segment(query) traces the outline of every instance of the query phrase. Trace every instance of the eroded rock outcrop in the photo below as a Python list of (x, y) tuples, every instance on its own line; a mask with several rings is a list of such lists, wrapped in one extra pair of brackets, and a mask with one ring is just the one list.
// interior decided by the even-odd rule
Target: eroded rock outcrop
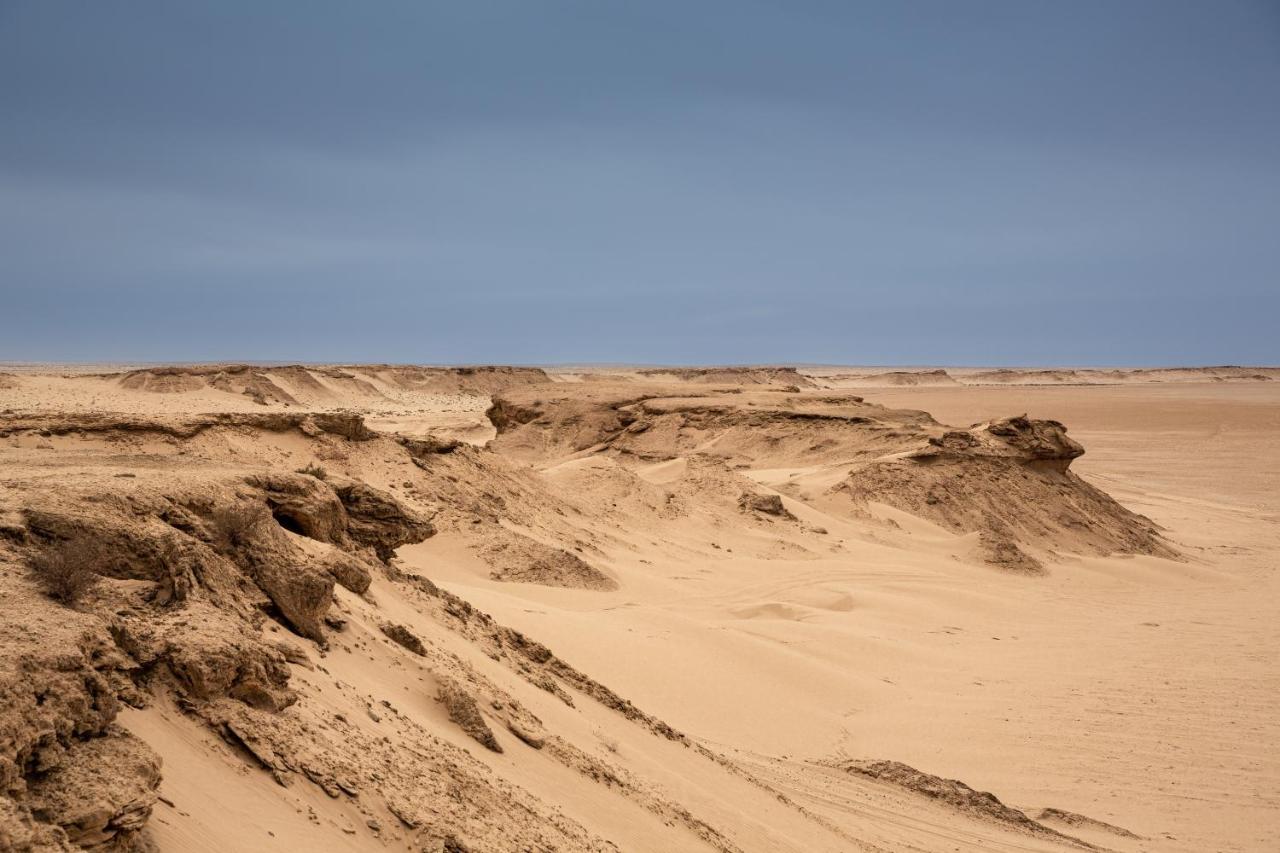
[(1068, 469), (1072, 461), (1084, 453), (1084, 448), (1067, 435), (1065, 426), (1057, 422), (1017, 416), (981, 424), (968, 430), (951, 430), (908, 453), (857, 466), (834, 490), (860, 504), (876, 500), (930, 520), (959, 533), (979, 533), (979, 552), (991, 562), (1024, 571), (1038, 571), (1040, 564), (1025, 548), (1094, 554), (1135, 553), (1176, 558), (1176, 551), (1162, 539), (1154, 522), (1130, 511)]
[(459, 726), (466, 734), (491, 751), (502, 753), (503, 749), (496, 739), (481, 713), (475, 698), (460, 684), (453, 680), (445, 678), (441, 680), (436, 698), (447, 710), (450, 720)]
[(757, 513), (772, 517), (787, 519), (794, 519), (794, 515), (786, 509), (780, 496), (776, 494), (768, 494), (745, 492), (739, 497), (738, 506), (742, 511)]
[[(302, 636), (324, 645), (335, 583), (363, 593), (394, 547), (432, 535), (432, 526), (392, 496), (349, 477), (331, 484), (307, 475), (269, 470), (249, 474), (199, 462), (175, 478), (171, 469), (142, 466), (121, 472), (110, 454), (104, 467), (52, 488), (39, 469), (6, 481), (0, 508), (0, 646), (0, 837), (3, 849), (141, 849), (161, 772), (160, 762), (147, 746), (113, 724), (122, 702), (144, 706), (157, 694), (172, 695), (185, 710), (237, 707), (272, 718), (298, 700), (289, 683), (289, 663), (308, 663), (297, 641), (273, 640), (262, 628), (272, 616)], [(319, 447), (371, 439), (359, 418), (263, 414), (259, 416), (202, 416), (183, 421), (113, 417), (6, 419), (4, 428), (19, 440), (31, 430), (81, 437), (97, 448), (145, 434), (171, 441), (223, 441), (243, 430), (296, 430)], [(40, 556), (53, 549), (80, 561), (74, 568), (103, 581), (76, 601), (54, 602), (35, 581)], [(78, 541), (94, 547), (67, 548)]]
[(615, 454), (643, 462), (664, 460), (696, 453), (718, 457), (732, 464), (755, 467), (776, 467), (830, 462), (831, 458), (872, 458), (922, 444), (938, 425), (927, 413), (911, 410), (895, 410), (869, 403), (854, 395), (820, 396), (787, 390), (697, 389), (678, 397), (671, 387), (599, 384), (585, 389), (529, 389), (498, 396), (487, 414), (499, 433), (489, 446), (522, 461), (543, 462), (590, 452)]
[(157, 790), (161, 777), (161, 760), (150, 747), (124, 730), (113, 726), (100, 736), (71, 742), (63, 759), (56, 767), (31, 779), (24, 800), (35, 819), (62, 828), (70, 843), (84, 849), (122, 851), (151, 849), (141, 836), (158, 797)]
[(347, 515), (346, 534), (357, 543), (370, 548), (384, 561), (389, 560), (400, 545), (420, 542), (434, 534), (435, 530), (429, 521), (415, 513), (390, 494), (360, 481), (347, 478), (332, 478), (330, 482)]
[(813, 386), (813, 381), (793, 367), (759, 366), (729, 366), (725, 367), (655, 368), (640, 370), (642, 376), (693, 383), (752, 386), (757, 385), (778, 385), (795, 389)]
[(199, 703), (229, 697), (263, 710), (279, 711), (296, 701), (296, 695), (289, 687), (288, 657), (285, 648), (267, 641), (252, 623), (231, 617), (223, 611), (204, 602), (194, 602), (185, 608), (160, 614), (133, 614), (118, 618), (111, 628), (116, 644), (135, 661), (140, 669), (134, 679), (145, 686), (158, 679), (167, 681), (174, 690), (189, 701)]
[[(121, 707), (119, 695), (132, 695), (131, 671), (136, 666), (116, 648), (100, 624), (88, 618), (34, 619), (8, 578), (0, 595), (6, 620), (0, 636), (6, 654), (0, 661), (0, 842), (0, 849), (47, 851), (88, 847), (125, 851), (144, 848), (143, 828), (155, 800), (159, 777), (159, 759), (149, 747), (112, 725)], [(18, 608), (28, 610), (21, 622), (15, 623)]]

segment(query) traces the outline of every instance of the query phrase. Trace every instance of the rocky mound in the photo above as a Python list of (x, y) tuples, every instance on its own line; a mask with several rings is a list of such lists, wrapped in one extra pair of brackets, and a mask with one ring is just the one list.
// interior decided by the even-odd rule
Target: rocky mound
[(538, 368), (491, 366), (469, 367), (428, 367), (381, 365), (353, 366), (283, 365), (275, 366), (231, 364), (153, 367), (105, 376), (117, 379), (122, 388), (157, 393), (187, 393), (208, 389), (247, 397), (260, 405), (315, 406), (385, 401), (398, 392), (485, 395), (515, 387), (551, 382), (545, 371)]
[(730, 463), (763, 467), (825, 463), (884, 455), (923, 441), (937, 424), (925, 412), (887, 409), (851, 395), (835, 396), (772, 392), (712, 393), (694, 396), (674, 396), (659, 389), (595, 386), (558, 394), (526, 392), (496, 396), (487, 414), (499, 434), (490, 445), (504, 454), (528, 461), (547, 461), (586, 452), (608, 452), (646, 461), (658, 461), (696, 453), (720, 458)]
[[(120, 377), (119, 383), (122, 388), (158, 393), (185, 393), (209, 388), (227, 393), (247, 396), (260, 405), (298, 404), (298, 399), (277, 383), (268, 369), (247, 365), (226, 365), (222, 366), (161, 367), (132, 371)], [(296, 377), (311, 376), (305, 368), (297, 367), (277, 369), (281, 373), (291, 373)]]
[(670, 380), (693, 383), (746, 386), (763, 385), (777, 385), (797, 388), (814, 387), (814, 383), (794, 367), (744, 367), (659, 368), (645, 369), (638, 371), (640, 375), (653, 380), (666, 381)]
[(397, 389), (437, 393), (456, 393), (476, 395), (486, 395), (524, 386), (545, 384), (553, 381), (542, 368), (501, 366), (430, 367), (381, 365), (367, 365), (344, 368), (370, 377)]
[(1034, 385), (1055, 384), (1082, 384), (1088, 382), (1088, 378), (1073, 370), (1054, 369), (1050, 370), (1029, 370), (1000, 369), (989, 371), (982, 371), (965, 376), (967, 384), (1030, 384)]
[(857, 381), (853, 384), (872, 386), (905, 386), (909, 387), (920, 386), (947, 386), (960, 384), (945, 370), (941, 369), (933, 370), (909, 371), (892, 371), (861, 376), (849, 377)]
[(948, 432), (907, 453), (862, 464), (833, 490), (862, 505), (873, 500), (918, 515), (959, 533), (979, 533), (979, 546), (985, 559), (1008, 567), (1035, 570), (1038, 562), (1022, 550), (1025, 545), (1048, 551), (1059, 550), (1092, 554), (1133, 553), (1175, 558), (1177, 552), (1162, 539), (1152, 521), (1132, 512), (1069, 470), (1070, 462), (1084, 453), (1084, 448), (1068, 437), (1062, 424), (1020, 416)]

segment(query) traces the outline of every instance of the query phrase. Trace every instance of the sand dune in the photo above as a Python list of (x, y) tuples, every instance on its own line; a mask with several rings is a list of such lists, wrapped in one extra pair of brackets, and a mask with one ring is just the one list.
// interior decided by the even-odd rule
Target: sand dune
[(1280, 841), (1280, 676), (1274, 668), (1280, 401), (1264, 370), (1229, 368), (1112, 372), (1105, 383), (1078, 369), (984, 381), (960, 369), (922, 382), (887, 379), (864, 395), (828, 388), (878, 373), (844, 368), (841, 379), (762, 370), (592, 371), (592, 381), (565, 381), (538, 369), (309, 366), (13, 371), (0, 385), (0, 849), (321, 850), (1266, 850)]

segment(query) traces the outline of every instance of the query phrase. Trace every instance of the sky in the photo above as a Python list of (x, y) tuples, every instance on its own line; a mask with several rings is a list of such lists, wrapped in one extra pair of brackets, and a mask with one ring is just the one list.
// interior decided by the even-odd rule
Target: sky
[(915, 365), (1280, 364), (1280, 2), (1232, 0), (941, 0), (790, 0), (358, 2), (0, 2), (0, 361), (277, 361), (459, 363), (799, 363)]

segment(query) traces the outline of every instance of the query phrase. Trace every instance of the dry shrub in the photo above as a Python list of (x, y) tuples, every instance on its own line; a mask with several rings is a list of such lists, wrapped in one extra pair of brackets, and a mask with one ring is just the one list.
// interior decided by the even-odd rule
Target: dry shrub
[(223, 553), (233, 552), (241, 549), (250, 544), (258, 527), (265, 515), (265, 510), (257, 505), (241, 503), (216, 506), (210, 517), (210, 524), (214, 548)]
[(600, 731), (596, 731), (595, 734), (600, 743), (611, 753), (617, 753), (620, 745), (617, 739)]
[(311, 476), (322, 481), (326, 480), (328, 475), (326, 469), (314, 463), (310, 463), (305, 467), (296, 470), (296, 473)]
[(69, 606), (74, 604), (101, 581), (99, 570), (107, 563), (106, 551), (98, 541), (85, 537), (80, 537), (52, 545), (36, 554), (32, 559), (31, 564), (38, 582), (46, 594), (52, 598)]

